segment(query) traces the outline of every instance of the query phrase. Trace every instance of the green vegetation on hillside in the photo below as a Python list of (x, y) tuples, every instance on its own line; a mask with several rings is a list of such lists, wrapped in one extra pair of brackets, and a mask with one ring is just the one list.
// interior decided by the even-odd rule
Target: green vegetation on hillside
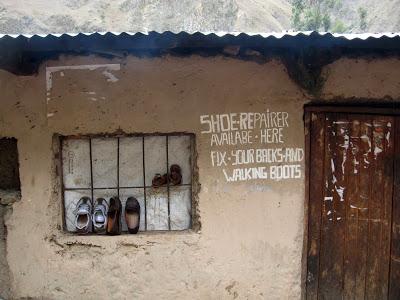
[(323, 31), (342, 32), (346, 31), (346, 26), (342, 21), (334, 17), (336, 12), (340, 9), (342, 2), (341, 0), (292, 0), (292, 25), (295, 30), (304, 30), (308, 31), (312, 30), (319, 31)]
[[(293, 29), (303, 31), (327, 31), (339, 33), (342, 33), (349, 30), (350, 26), (340, 19), (340, 11), (342, 7), (342, 0), (291, 0), (292, 8), (292, 14), (291, 18)], [(361, 7), (358, 10), (359, 20), (359, 24), (358, 26), (361, 31), (365, 31), (367, 27), (367, 12), (365, 8)]]

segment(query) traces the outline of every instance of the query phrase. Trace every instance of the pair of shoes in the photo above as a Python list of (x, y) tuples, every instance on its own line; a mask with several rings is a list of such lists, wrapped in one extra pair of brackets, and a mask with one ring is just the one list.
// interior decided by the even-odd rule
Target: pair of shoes
[[(107, 215), (108, 219), (106, 233), (109, 235), (117, 235), (121, 234), (121, 217), (122, 205), (120, 199), (117, 197), (112, 197), (110, 200), (110, 207)], [(128, 229), (129, 233), (135, 234), (138, 232), (140, 224), (140, 205), (137, 199), (133, 197), (129, 197), (126, 202), (124, 216), (125, 214), (125, 219)]]
[[(104, 198), (98, 198), (93, 209), (90, 197), (82, 197), (77, 203), (75, 211), (75, 224), (76, 232), (80, 234), (88, 234), (92, 228), (92, 223), (94, 232), (99, 234), (106, 233), (109, 235), (117, 235), (121, 234), (121, 217), (122, 205), (120, 200), (117, 196), (110, 199), (110, 206)], [(125, 211), (125, 218), (129, 233), (137, 234), (140, 224), (140, 205), (137, 199), (133, 197), (129, 197), (126, 202)]]
[(174, 165), (171, 165), (169, 174), (165, 174), (161, 176), (159, 173), (155, 175), (152, 181), (152, 186), (155, 187), (160, 187), (165, 185), (169, 182), (172, 185), (176, 185), (181, 184), (182, 180), (182, 174), (180, 166), (176, 164), (172, 164)]
[(105, 199), (101, 198), (97, 199), (93, 211), (90, 197), (82, 197), (78, 202), (76, 206), (75, 212), (75, 226), (77, 233), (82, 234), (86, 234), (90, 232), (93, 223), (93, 228), (96, 233), (104, 233), (105, 229), (107, 225), (107, 219), (108, 205)]

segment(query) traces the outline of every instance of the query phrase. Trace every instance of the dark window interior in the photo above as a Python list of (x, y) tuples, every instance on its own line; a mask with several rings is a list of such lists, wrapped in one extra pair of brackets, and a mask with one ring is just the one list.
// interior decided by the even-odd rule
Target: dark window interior
[(19, 167), (18, 161), (17, 140), (14, 138), (0, 138), (0, 189), (7, 190), (20, 190)]

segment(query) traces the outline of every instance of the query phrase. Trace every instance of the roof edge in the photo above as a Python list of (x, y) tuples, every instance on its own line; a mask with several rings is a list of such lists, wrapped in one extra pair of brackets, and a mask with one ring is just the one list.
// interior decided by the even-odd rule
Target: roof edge
[(169, 34), (178, 35), (182, 34), (195, 35), (199, 34), (205, 36), (211, 36), (211, 35), (220, 37), (245, 35), (250, 37), (257, 36), (264, 38), (273, 37), (279, 39), (285, 37), (308, 36), (328, 36), (336, 38), (343, 38), (349, 40), (357, 39), (364, 40), (371, 38), (378, 39), (383, 37), (392, 38), (400, 37), (400, 32), (363, 33), (334, 33), (328, 32), (306, 31), (293, 31), (271, 32), (239, 32), (235, 31), (231, 32), (219, 31), (208, 31), (204, 32), (198, 31), (194, 32), (180, 31), (166, 31), (160, 32), (156, 31), (120, 32), (106, 31), (104, 32), (84, 32), (48, 33), (26, 34), (0, 34), (0, 39), (7, 37), (14, 38), (23, 38), (30, 39), (36, 37), (40, 38), (53, 37), (58, 38), (64, 36), (75, 37), (79, 35), (83, 35), (87, 36), (98, 35), (104, 36), (110, 34), (116, 36), (124, 34), (131, 36), (142, 35), (148, 36), (153, 34), (160, 35)]

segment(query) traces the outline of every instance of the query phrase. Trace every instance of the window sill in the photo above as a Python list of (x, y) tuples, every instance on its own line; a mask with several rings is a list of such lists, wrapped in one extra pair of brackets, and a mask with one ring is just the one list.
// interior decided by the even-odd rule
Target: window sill
[(81, 235), (65, 232), (61, 232), (56, 236), (51, 237), (50, 241), (61, 247), (65, 248), (66, 247), (71, 248), (74, 246), (92, 247), (105, 249), (108, 248), (124, 246), (131, 246), (136, 248), (158, 244), (168, 244), (170, 243), (176, 245), (181, 243), (185, 244), (189, 244), (197, 243), (200, 237), (201, 232), (192, 230), (184, 230), (182, 231), (155, 231), (141, 232), (137, 234), (127, 234), (129, 233), (114, 236), (102, 234), (93, 234)]

